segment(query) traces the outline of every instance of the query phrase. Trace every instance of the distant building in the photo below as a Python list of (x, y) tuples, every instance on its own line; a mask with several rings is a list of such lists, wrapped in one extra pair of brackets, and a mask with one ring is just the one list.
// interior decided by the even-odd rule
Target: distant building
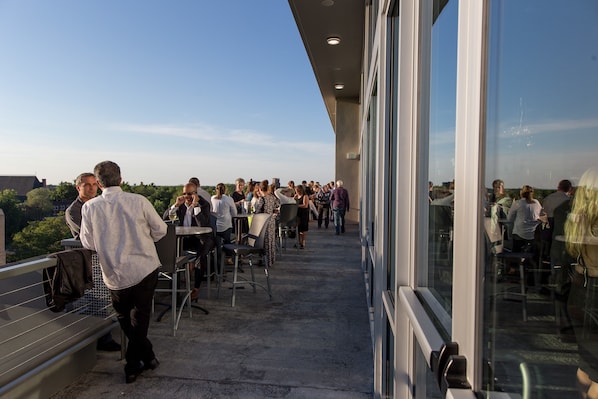
[(53, 201), (53, 215), (57, 215), (60, 212), (64, 212), (73, 201), (74, 199), (72, 200), (65, 200)]
[(36, 176), (0, 176), (0, 191), (7, 189), (11, 189), (16, 191), (18, 198), (22, 201), (26, 200), (26, 196), (28, 192), (36, 188), (46, 187), (46, 179), (39, 180)]

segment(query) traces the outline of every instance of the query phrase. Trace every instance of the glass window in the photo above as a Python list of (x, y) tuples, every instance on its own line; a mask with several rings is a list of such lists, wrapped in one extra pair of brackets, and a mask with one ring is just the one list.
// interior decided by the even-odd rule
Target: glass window
[(416, 345), (416, 356), (415, 360), (417, 372), (415, 387), (415, 392), (414, 399), (441, 399), (443, 396), (438, 385), (438, 382), (433, 371), (428, 367), (425, 356), (420, 347)]
[(370, 110), (368, 117), (367, 133), (368, 163), (367, 167), (370, 174), (368, 181), (365, 183), (369, 194), (368, 199), (367, 217), (368, 221), (367, 227), (368, 231), (368, 245), (374, 247), (375, 227), (375, 217), (376, 213), (375, 208), (377, 204), (378, 197), (375, 183), (377, 178), (376, 173), (379, 158), (378, 153), (379, 149), (378, 145), (377, 136), (378, 129), (377, 124), (378, 117), (377, 100), (377, 84), (374, 80), (370, 102)]
[(453, 238), (454, 160), (455, 148), (456, 81), (457, 28), (457, 1), (434, 1), (434, 6), (432, 10), (431, 55), (429, 86), (430, 90), (429, 98), (428, 153), (429, 159), (428, 174), (429, 188), (427, 198), (421, 198), (429, 210), (427, 250), (427, 268), (419, 282), (429, 289), (421, 291), (430, 293), (432, 297), (428, 304), (435, 302), (440, 311), (450, 315), (452, 307), (452, 290), (453, 262), (452, 258)]
[[(389, 111), (388, 115), (389, 119), (387, 135), (387, 153), (385, 157), (389, 165), (386, 171), (387, 187), (396, 187), (397, 146), (398, 126), (398, 94), (399, 90), (398, 79), (399, 51), (399, 2), (395, 1), (392, 6), (388, 21), (388, 28), (390, 40), (388, 45), (389, 53), (387, 70), (390, 72), (387, 75), (390, 81), (389, 86), (390, 94), (387, 96), (389, 103), (388, 107)], [(394, 296), (396, 276), (396, 265), (395, 244), (396, 236), (394, 227), (396, 222), (396, 208), (399, 202), (396, 196), (396, 188), (388, 193), (389, 201), (386, 213), (386, 219), (388, 228), (388, 232), (386, 248), (388, 249), (386, 277), (386, 289), (390, 290), (392, 295)]]
[(383, 347), (384, 359), (382, 376), (383, 375), (382, 381), (383, 387), (382, 385), (383, 398), (394, 398), (394, 377), (395, 369), (394, 367), (395, 363), (394, 358), (395, 344), (394, 346), (395, 338), (389, 323), (389, 319), (385, 317), (386, 323), (385, 324), (386, 329), (385, 344)]
[[(567, 251), (569, 232), (579, 229), (596, 234), (598, 202), (593, 195), (598, 190), (592, 169), (598, 165), (598, 3), (593, 0), (496, 0), (491, 2), (489, 17), (488, 78), (483, 212), (485, 271), (484, 302), (484, 390), (505, 392), (526, 397), (559, 398), (578, 398), (598, 376), (598, 327), (594, 299), (598, 266), (590, 245), (580, 241)], [(573, 197), (566, 180), (579, 187)], [(583, 276), (583, 266), (572, 267), (572, 263), (585, 263), (587, 274)]]

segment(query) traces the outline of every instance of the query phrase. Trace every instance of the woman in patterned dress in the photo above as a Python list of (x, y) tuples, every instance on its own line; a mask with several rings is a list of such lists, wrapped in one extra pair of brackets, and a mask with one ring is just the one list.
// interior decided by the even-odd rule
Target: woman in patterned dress
[(280, 205), (280, 201), (274, 194), (275, 187), (268, 184), (268, 180), (263, 180), (259, 185), (259, 198), (256, 202), (255, 207), (255, 213), (265, 213), (273, 215), (269, 220), (266, 228), (264, 246), (266, 257), (266, 263), (267, 267), (271, 267), (274, 262), (276, 253), (276, 221), (274, 214)]

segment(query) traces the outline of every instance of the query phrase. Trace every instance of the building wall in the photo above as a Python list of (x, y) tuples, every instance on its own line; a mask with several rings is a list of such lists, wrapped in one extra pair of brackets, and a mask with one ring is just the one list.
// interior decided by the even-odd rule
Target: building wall
[(347, 159), (348, 154), (360, 154), (359, 141), (359, 114), (360, 104), (355, 100), (349, 100), (337, 99), (336, 118), (336, 150), (335, 173), (335, 180), (342, 179), (345, 187), (348, 191), (350, 195), (350, 210), (346, 215), (346, 220), (354, 222), (358, 221), (360, 206), (360, 182), (359, 177), (361, 160), (359, 156), (355, 159)]
[[(377, 93), (379, 103), (363, 95), (360, 115), (379, 115), (379, 124), (361, 122), (362, 204), (362, 230), (375, 226), (375, 240), (362, 240), (364, 268), (373, 283), (371, 304), (374, 308), (375, 398), (443, 398), (432, 356), (448, 344), (464, 364), (460, 378), (466, 388), (455, 398), (489, 397), (506, 398), (537, 397), (577, 398), (584, 395), (575, 384), (578, 367), (597, 367), (598, 351), (578, 351), (582, 346), (596, 348), (598, 323), (584, 315), (596, 316), (598, 282), (577, 293), (593, 300), (581, 305), (573, 297), (557, 299), (549, 274), (559, 269), (557, 259), (546, 258), (546, 253), (525, 252), (525, 262), (516, 258), (514, 272), (510, 270), (512, 253), (503, 250), (503, 222), (498, 201), (492, 199), (494, 179), (503, 179), (513, 202), (520, 200), (519, 188), (528, 184), (536, 189), (533, 197), (545, 205), (545, 196), (556, 188), (560, 179), (571, 179), (575, 187), (597, 191), (598, 172), (595, 109), (598, 104), (598, 68), (586, 59), (598, 37), (594, 20), (588, 15), (596, 12), (595, 1), (583, 0), (573, 3), (548, 0), (538, 9), (532, 0), (482, 2), (478, 0), (407, 0), (378, 2), (380, 15), (372, 17), (364, 54), (373, 54), (363, 93)], [(456, 182), (450, 195), (430, 203), (427, 197), (427, 183)], [(593, 205), (597, 200), (579, 195), (571, 206)], [(567, 224), (564, 235), (552, 235), (552, 246), (567, 238)], [(545, 252), (546, 238), (535, 238), (534, 244)], [(581, 280), (566, 275), (562, 283), (574, 285)], [(348, 149), (337, 144), (338, 159), (345, 156)], [(567, 320), (571, 306), (580, 320)], [(398, 190), (384, 192), (394, 181)], [(366, 140), (374, 132), (380, 141)], [(515, 273), (515, 280), (505, 278), (504, 274)], [(558, 96), (546, 95), (546, 86)], [(561, 259), (564, 271), (569, 258)], [(573, 324), (575, 335), (566, 334)], [(529, 29), (538, 33), (528, 37)]]

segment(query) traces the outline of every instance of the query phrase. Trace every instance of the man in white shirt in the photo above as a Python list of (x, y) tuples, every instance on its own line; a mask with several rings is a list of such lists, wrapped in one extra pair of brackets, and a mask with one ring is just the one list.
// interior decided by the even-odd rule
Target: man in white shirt
[(192, 177), (189, 179), (189, 183), (195, 184), (197, 188), (197, 194), (208, 202), (210, 206), (210, 211), (211, 209), (211, 194), (201, 187), (199, 179), (196, 177)]
[[(79, 195), (65, 211), (65, 220), (74, 238), (79, 240), (79, 235), (81, 224), (81, 212), (83, 204), (89, 200), (96, 197), (98, 189), (97, 180), (93, 173), (86, 172), (78, 175), (75, 181), (75, 187)], [(98, 339), (97, 345), (97, 349), (103, 351), (121, 351), (121, 345), (114, 340), (110, 332)]]
[(148, 369), (155, 369), (159, 363), (155, 356), (152, 345), (147, 336), (154, 292), (157, 282), (160, 261), (154, 243), (166, 235), (167, 226), (148, 200), (141, 195), (123, 192), (120, 186), (122, 181), (119, 165), (110, 161), (105, 161), (95, 165), (94, 172), (103, 194), (84, 203), (82, 210), (82, 220), (80, 237), (83, 247), (96, 251), (101, 267), (103, 279), (111, 294), (113, 306), (118, 316), (119, 323), (129, 342), (126, 353), (125, 378), (127, 383), (134, 382), (141, 372)]

